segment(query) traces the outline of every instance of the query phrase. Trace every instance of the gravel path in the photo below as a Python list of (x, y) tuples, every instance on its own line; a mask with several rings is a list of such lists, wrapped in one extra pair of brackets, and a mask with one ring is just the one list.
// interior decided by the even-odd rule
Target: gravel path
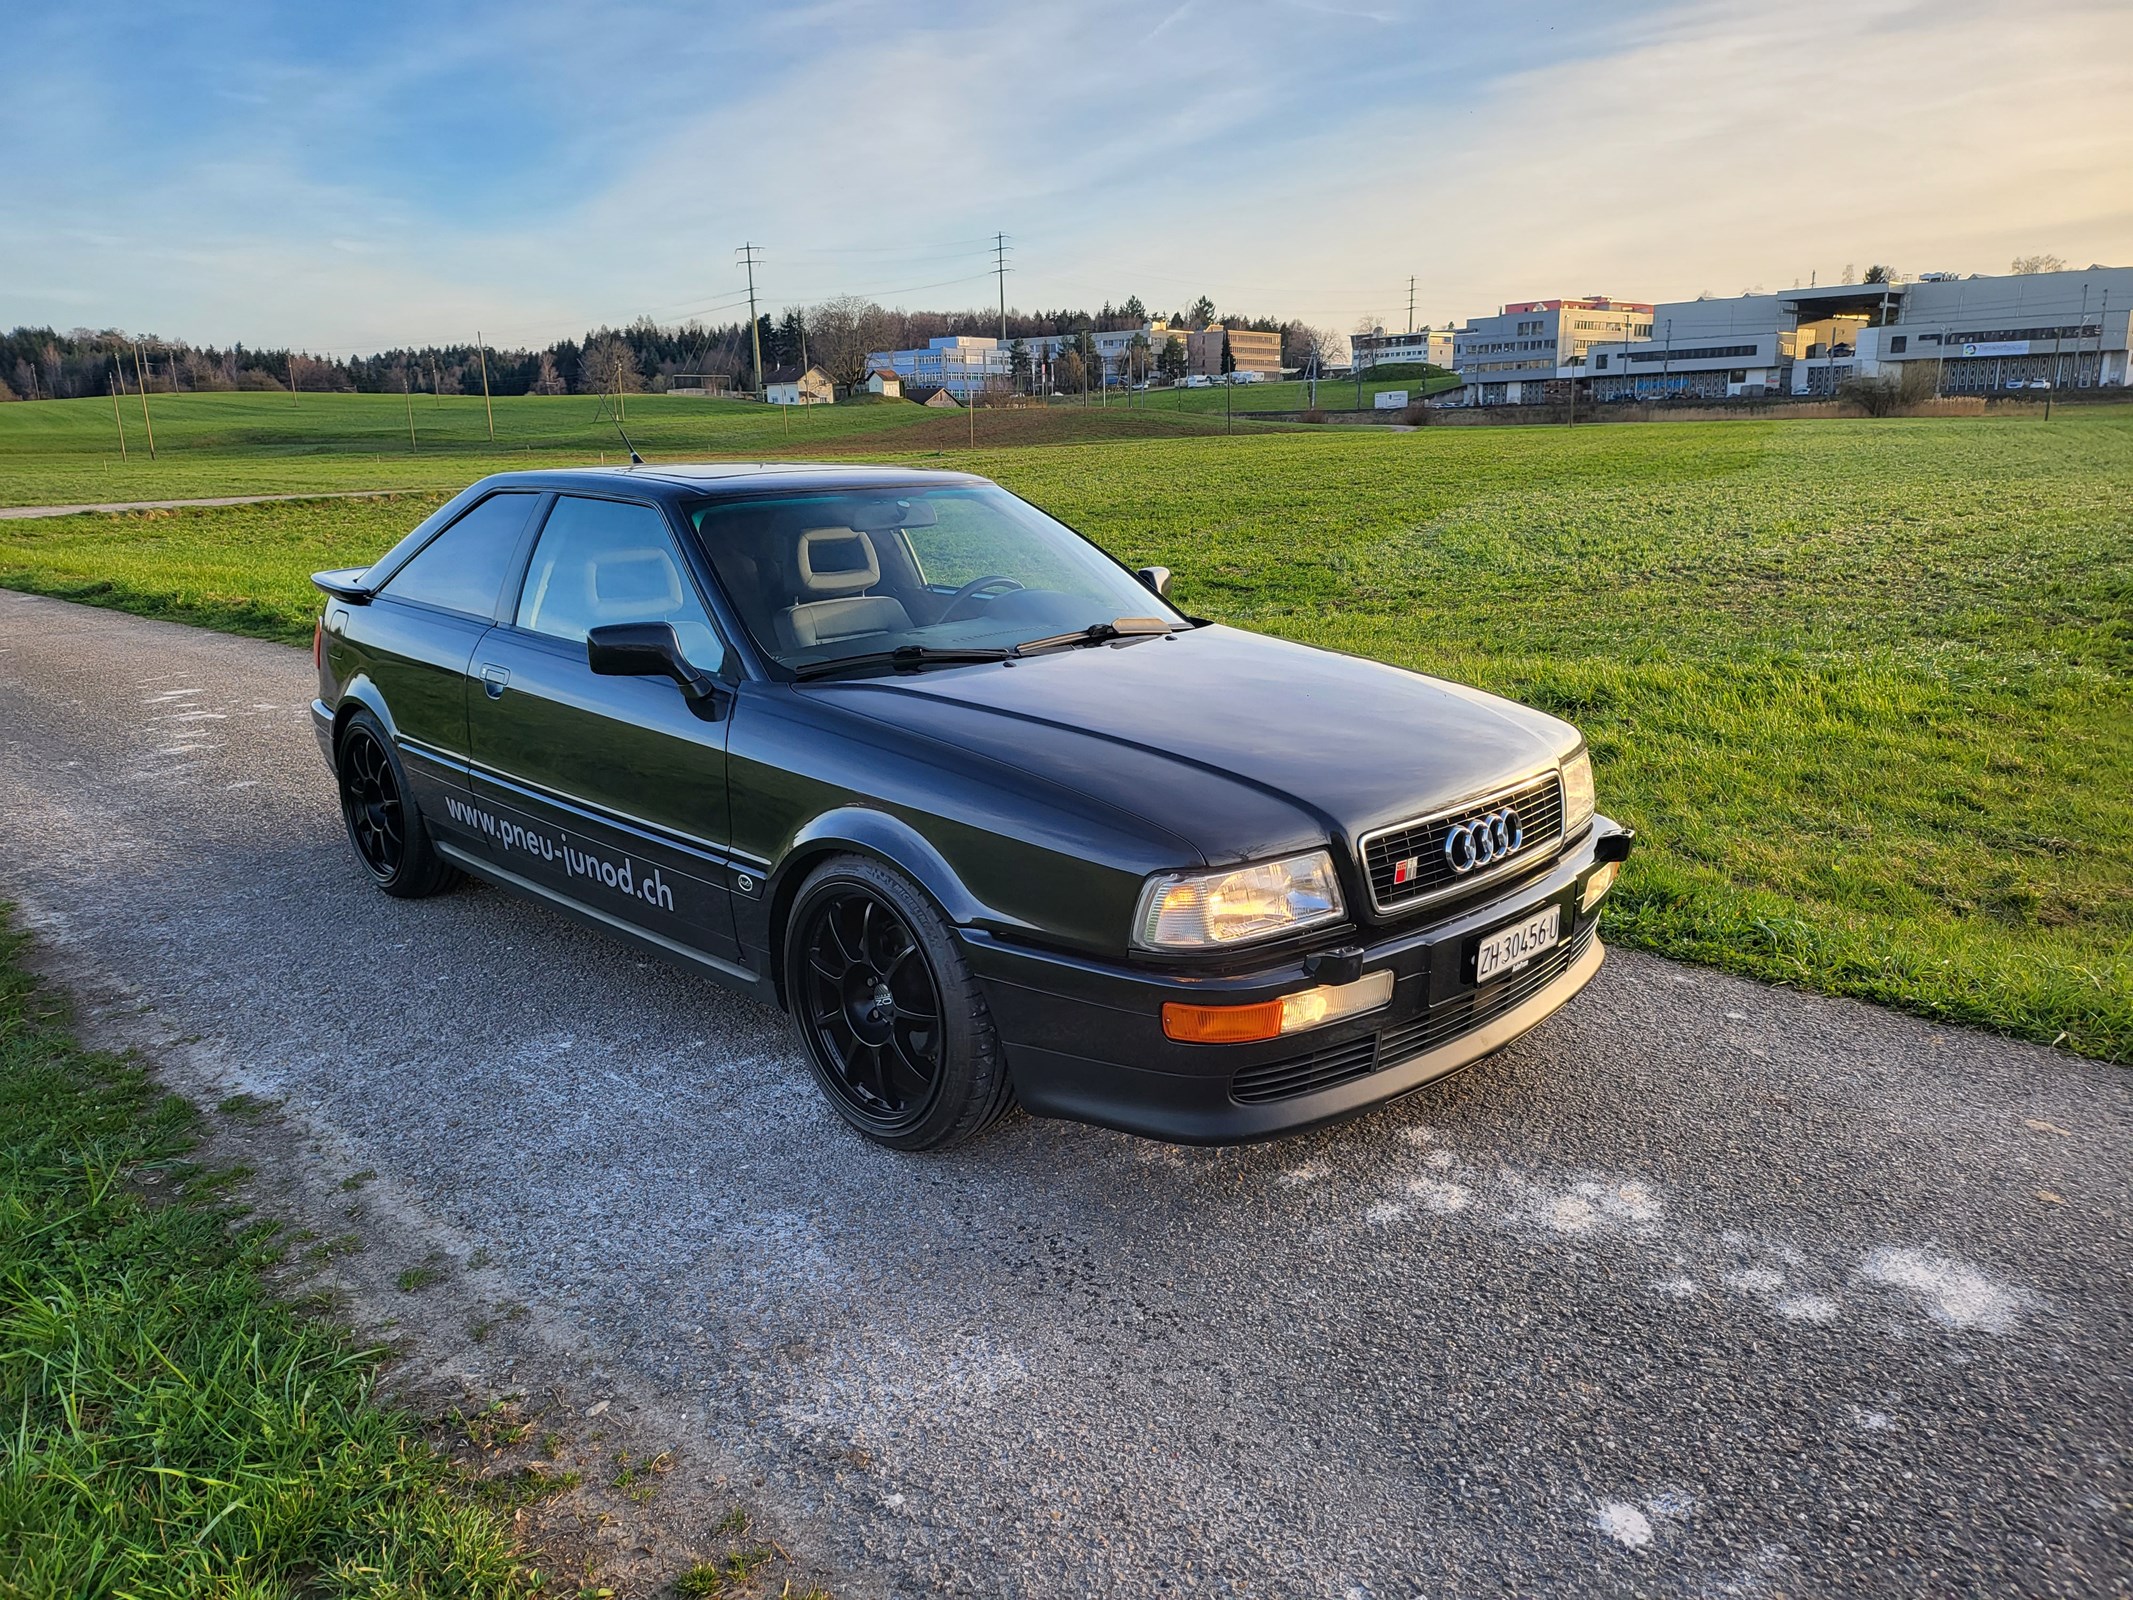
[(304, 652), (0, 592), (0, 886), (51, 946), (132, 989), (242, 1081), (326, 1126), (442, 1225), (486, 1246), (525, 1300), (602, 1351), (609, 1371), (706, 1451), (740, 1463), (850, 1594), (1324, 1596), (2125, 1594), (2133, 1591), (2128, 1478), (2133, 1077), (2097, 1063), (1618, 952), (1582, 1001), (1502, 1056), (1422, 1096), (1331, 1131), (1241, 1150), (1189, 1151), (1026, 1117), (948, 1157), (899, 1157), (857, 1142), (817, 1100), (779, 1018), (549, 913), (480, 887), (410, 906), (357, 881), (304, 713), (312, 672)]
[(374, 498), (421, 491), (409, 490), (369, 490), (241, 495), (220, 497), (29, 506), (0, 506), (0, 520), (49, 518), (95, 513), (110, 513), (200, 507), (221, 507), (272, 502), (342, 498)]

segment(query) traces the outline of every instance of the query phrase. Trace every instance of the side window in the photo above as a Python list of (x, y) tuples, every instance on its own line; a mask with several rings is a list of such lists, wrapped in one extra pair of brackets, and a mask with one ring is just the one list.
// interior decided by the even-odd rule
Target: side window
[(384, 592), (398, 598), (417, 601), (483, 617), (492, 615), (530, 512), (539, 497), (532, 493), (510, 492), (494, 495), (472, 508), (431, 541), (385, 583)]
[(671, 621), (687, 660), (704, 671), (717, 671), (725, 653), (699, 597), (677, 558), (664, 518), (654, 508), (636, 504), (565, 496), (557, 501), (541, 533), (519, 600), (516, 618), (518, 627), (566, 640), (583, 641), (594, 627), (645, 621)]

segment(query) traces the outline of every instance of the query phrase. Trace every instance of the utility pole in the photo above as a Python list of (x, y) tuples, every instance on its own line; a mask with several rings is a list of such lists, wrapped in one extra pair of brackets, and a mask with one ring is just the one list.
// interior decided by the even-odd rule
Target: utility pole
[(759, 249), (748, 242), (737, 253), (742, 253), (748, 279), (751, 337), (753, 352), (756, 396), (760, 402), (764, 395), (759, 323), (756, 305), (756, 292), (753, 277), (753, 268), (759, 257)]
[(407, 368), (403, 366), (403, 390), (410, 437), (411, 453), (417, 449), (416, 432), (412, 409), (411, 390)]
[(491, 399), (489, 380), (486, 367), (485, 344), (481, 332), (477, 329), (477, 341), (489, 438), (492, 445), (495, 440), (493, 416), (493, 403)]
[(139, 397), (152, 460), (156, 459), (157, 454), (155, 446), (145, 384), (145, 374), (142, 364), (139, 348), (137, 344), (132, 348), (140, 392)]
[(1008, 249), (1006, 242), (1007, 236), (1003, 233), (996, 233), (993, 251), (995, 258), (995, 269), (999, 287), (1000, 339), (1003, 346), (1007, 343), (1004, 291), (1004, 278), (1008, 269), (1005, 259)]
[(1415, 290), (1416, 280), (1411, 274), (1409, 287), (1407, 331), (1410, 336), (1414, 333)]
[(127, 451), (122, 414), (119, 402), (117, 381), (115, 377), (111, 381), (111, 395), (114, 407), (114, 416), (121, 448), (122, 464), (127, 458)]

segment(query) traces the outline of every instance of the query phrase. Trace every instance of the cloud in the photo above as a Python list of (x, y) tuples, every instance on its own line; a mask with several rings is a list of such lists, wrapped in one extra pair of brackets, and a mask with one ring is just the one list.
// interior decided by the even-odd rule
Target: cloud
[(76, 7), (31, 23), (24, 44), (51, 65), (0, 108), (0, 175), (12, 216), (0, 239), (7, 320), (105, 320), (199, 337), (356, 348), (433, 338), (549, 339), (603, 320), (731, 316), (743, 285), (733, 247), (765, 245), (761, 280), (772, 306), (850, 290), (909, 305), (989, 303), (990, 235), (1012, 235), (1011, 301), (1026, 306), (1088, 305), (1133, 294), (1168, 308), (1207, 291), (1224, 307), (1348, 328), (1366, 311), (1399, 321), (1413, 273), (1422, 320), (1438, 323), (1531, 295), (1604, 291), (1656, 299), (1771, 285), (1881, 259), (1909, 269), (1999, 270), (2016, 251), (2053, 250), (2075, 261), (2132, 259), (2133, 10), (2112, 3), (1696, 0), (1598, 12), (1564, 3), (1513, 10), (1252, 0), (1155, 12), (1126, 0), (1069, 8), (847, 0), (718, 13), (639, 0), (590, 13), (559, 3), (448, 12), (384, 9), (359, 20), (248, 4), (168, 14)]

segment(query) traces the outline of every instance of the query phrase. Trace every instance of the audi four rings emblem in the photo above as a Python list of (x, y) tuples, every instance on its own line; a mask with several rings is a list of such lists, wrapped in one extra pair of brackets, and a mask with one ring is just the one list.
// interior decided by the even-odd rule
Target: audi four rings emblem
[(1444, 858), (1455, 875), (1464, 875), (1514, 854), (1523, 843), (1522, 825), (1515, 809), (1507, 806), (1460, 823), (1448, 831), (1443, 847)]

